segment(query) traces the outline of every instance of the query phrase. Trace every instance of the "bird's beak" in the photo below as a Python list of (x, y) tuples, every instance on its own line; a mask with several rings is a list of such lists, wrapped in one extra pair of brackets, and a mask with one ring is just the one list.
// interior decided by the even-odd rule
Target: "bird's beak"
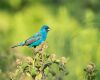
[(48, 28), (48, 32), (49, 31), (52, 29)]

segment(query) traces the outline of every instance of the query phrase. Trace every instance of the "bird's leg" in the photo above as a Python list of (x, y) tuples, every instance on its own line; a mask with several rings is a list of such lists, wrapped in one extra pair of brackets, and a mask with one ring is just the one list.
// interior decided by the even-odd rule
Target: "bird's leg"
[(35, 48), (34, 49), (34, 53), (36, 54), (37, 53), (41, 53), (41, 55), (44, 51), (44, 49), (48, 47), (47, 43), (45, 42), (43, 42), (43, 43)]

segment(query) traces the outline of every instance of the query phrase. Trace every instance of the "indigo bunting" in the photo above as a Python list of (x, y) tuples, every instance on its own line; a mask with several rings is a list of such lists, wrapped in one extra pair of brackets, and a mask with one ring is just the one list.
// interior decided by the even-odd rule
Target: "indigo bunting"
[(48, 32), (50, 29), (47, 25), (43, 25), (38, 33), (37, 33), (26, 40), (12, 47), (13, 48), (20, 46), (25, 46), (32, 47), (36, 48), (35, 47), (40, 45), (40, 44), (46, 40)]

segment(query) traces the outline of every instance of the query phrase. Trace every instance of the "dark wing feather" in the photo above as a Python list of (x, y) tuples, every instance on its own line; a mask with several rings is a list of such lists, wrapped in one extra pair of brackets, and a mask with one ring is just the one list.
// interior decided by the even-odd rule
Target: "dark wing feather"
[(38, 33), (33, 36), (29, 38), (25, 41), (25, 45), (29, 45), (34, 42), (40, 39), (41, 39), (41, 35), (42, 34)]

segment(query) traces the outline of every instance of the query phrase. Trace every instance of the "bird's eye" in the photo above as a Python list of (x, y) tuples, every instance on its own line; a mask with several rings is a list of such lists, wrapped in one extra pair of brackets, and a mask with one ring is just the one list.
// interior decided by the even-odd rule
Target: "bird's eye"
[(44, 28), (47, 29), (48, 29), (48, 27)]

